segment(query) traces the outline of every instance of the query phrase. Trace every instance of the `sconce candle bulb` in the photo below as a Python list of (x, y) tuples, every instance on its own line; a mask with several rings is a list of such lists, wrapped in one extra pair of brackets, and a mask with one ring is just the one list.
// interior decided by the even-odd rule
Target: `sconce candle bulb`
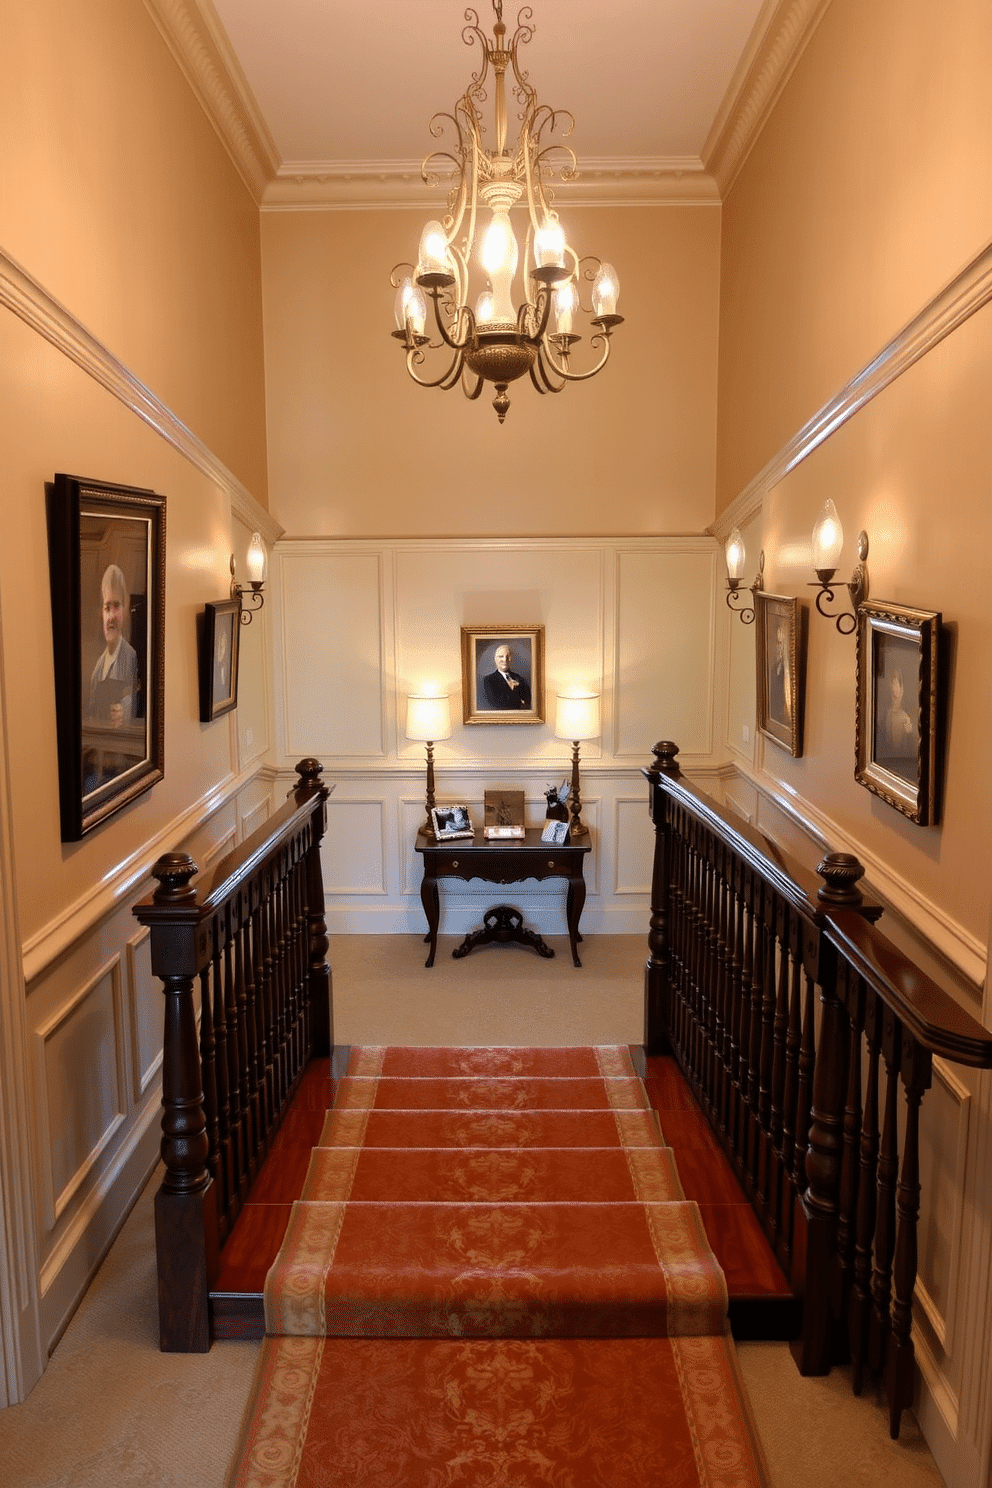
[[(725, 558), (727, 569), (727, 591), (726, 601), (728, 608), (737, 613), (744, 624), (752, 624), (756, 615), (753, 605), (740, 609), (741, 595), (739, 591), (746, 557), (746, 552), (739, 528), (734, 527), (725, 546)], [(764, 552), (759, 557), (759, 571), (750, 587), (752, 595), (763, 588)]]
[(834, 502), (828, 498), (813, 528), (811, 544), (812, 562), (818, 581), (811, 586), (817, 590), (815, 601), (817, 611), (823, 616), (834, 620), (837, 630), (842, 634), (852, 634), (857, 627), (857, 608), (868, 597), (868, 573), (866, 561), (869, 545), (867, 532), (859, 532), (857, 547), (858, 562), (846, 586), (851, 597), (852, 610), (839, 613), (828, 611), (824, 606), (834, 601), (835, 596), (832, 584), (843, 547), (843, 530)]
[(245, 587), (238, 582), (236, 576), (236, 563), (234, 553), (230, 557), (230, 570), (231, 576), (230, 597), (238, 601), (241, 624), (250, 624), (254, 613), (264, 605), (263, 591), (267, 573), (267, 554), (260, 535), (257, 531), (252, 534), (246, 556), (246, 565), (251, 592), (250, 599), (250, 608), (245, 605)]

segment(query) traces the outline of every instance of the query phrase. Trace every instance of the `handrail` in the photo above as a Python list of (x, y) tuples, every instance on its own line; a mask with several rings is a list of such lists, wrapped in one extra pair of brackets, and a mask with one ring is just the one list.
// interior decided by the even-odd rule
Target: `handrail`
[(907, 960), (901, 951), (877, 929), (848, 911), (839, 910), (828, 913), (827, 936), (848, 962), (894, 1013), (925, 1050), (946, 1060), (981, 1069), (992, 1068), (992, 1035), (942, 988)]

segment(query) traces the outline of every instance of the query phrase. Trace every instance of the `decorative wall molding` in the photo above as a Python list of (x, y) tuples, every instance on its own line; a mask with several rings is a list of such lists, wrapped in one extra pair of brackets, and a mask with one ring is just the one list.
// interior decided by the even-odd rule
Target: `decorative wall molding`
[[(977, 1000), (987, 972), (987, 947), (979, 938), (969, 932), (940, 907), (925, 898), (914, 883), (896, 873), (892, 867), (822, 813), (805, 798), (801, 802), (779, 790), (769, 777), (739, 760), (725, 774), (725, 790), (734, 776), (747, 783), (754, 791), (803, 832), (818, 852), (827, 849), (848, 852), (856, 856), (865, 867), (865, 878), (872, 891), (914, 935), (945, 960), (956, 981), (963, 981), (972, 997)], [(884, 916), (880, 927), (884, 934), (886, 929)]]
[(717, 184), (721, 199), (725, 199), (825, 12), (831, 0), (767, 0), (702, 149), (702, 162)]
[(992, 300), (992, 242), (985, 247), (894, 336), (834, 397), (821, 407), (747, 485), (708, 529), (722, 542), (736, 526), (742, 527), (758, 513), (767, 494), (857, 412)]
[(280, 156), (224, 30), (210, 0), (145, 0), (145, 5), (187, 81), (248, 188), (256, 204), (260, 203), (266, 185), (278, 171)]
[(258, 530), (270, 548), (282, 534), (282, 528), (223, 463), (179, 420), (177, 416), (65, 307), (0, 248), (0, 303), (55, 347), (153, 429), (229, 498), (233, 513), (251, 530)]
[(218, 783), (178, 816), (166, 824), (127, 859), (118, 864), (114, 873), (65, 908), (42, 928), (26, 939), (21, 949), (25, 982), (29, 987), (59, 958), (123, 902), (130, 900), (149, 879), (152, 867), (159, 856), (186, 841), (228, 802), (235, 798), (259, 773), (255, 766)]

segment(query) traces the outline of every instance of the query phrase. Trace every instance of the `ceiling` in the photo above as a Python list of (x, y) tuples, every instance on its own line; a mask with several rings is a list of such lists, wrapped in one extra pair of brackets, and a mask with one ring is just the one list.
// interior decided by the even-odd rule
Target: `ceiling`
[[(479, 46), (463, 44), (464, 0), (145, 0), (261, 205), (384, 205), (425, 200), (419, 164), (433, 145), (427, 126), (433, 113), (451, 109), (480, 63)], [(582, 183), (574, 195), (591, 200), (719, 199), (829, 0), (531, 0), (533, 37), (519, 55), (541, 102), (573, 113)], [(489, 37), (494, 19), (492, 0), (475, 0), (480, 27)], [(505, 0), (504, 20), (512, 37), (520, 0)]]

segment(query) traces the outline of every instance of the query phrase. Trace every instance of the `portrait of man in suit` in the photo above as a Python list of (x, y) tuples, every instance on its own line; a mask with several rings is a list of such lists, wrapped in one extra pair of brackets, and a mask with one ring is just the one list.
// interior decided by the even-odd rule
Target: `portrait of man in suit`
[(497, 646), (493, 658), (495, 670), (482, 676), (484, 703), (480, 700), (480, 705), (502, 711), (517, 709), (531, 709), (531, 690), (529, 681), (521, 672), (513, 669), (514, 652), (510, 644), (504, 641)]

